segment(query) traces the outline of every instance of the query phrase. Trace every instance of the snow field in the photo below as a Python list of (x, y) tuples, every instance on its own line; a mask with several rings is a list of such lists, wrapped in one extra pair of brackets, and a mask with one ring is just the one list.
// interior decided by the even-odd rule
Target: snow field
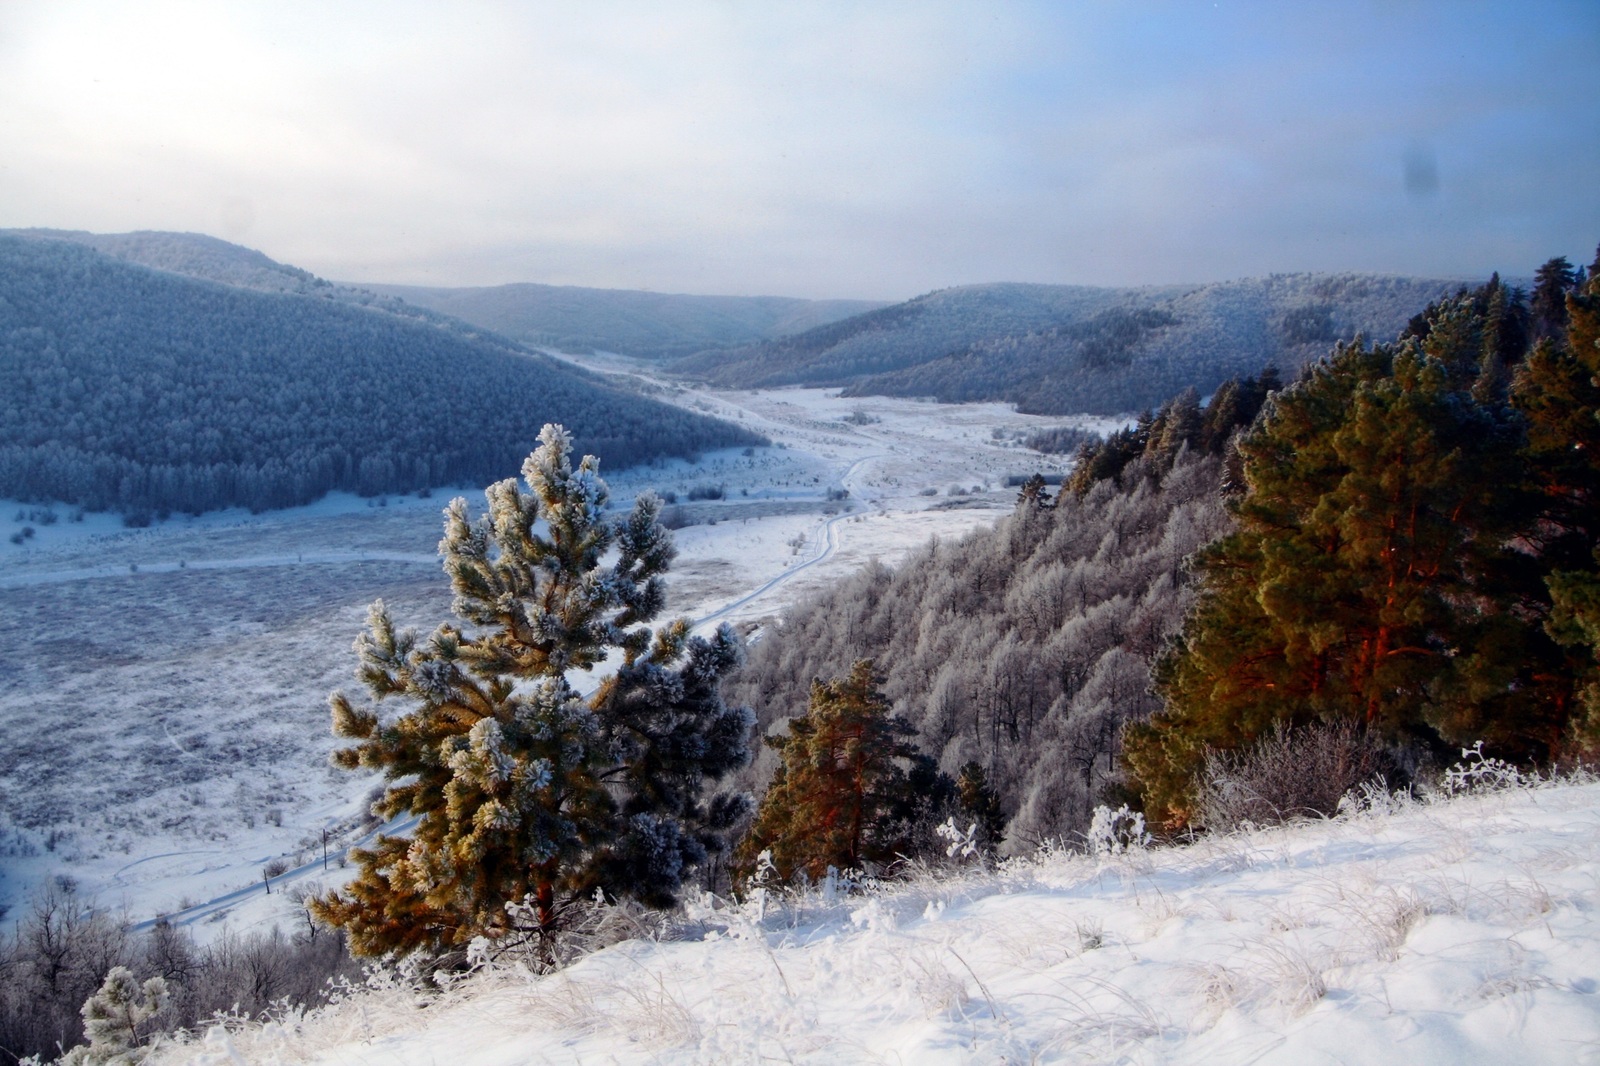
[(495, 1065), (517, 1063), (1050, 1063), (1472, 1064), (1600, 1062), (1600, 784), (1568, 782), (1201, 840), (1193, 845), (1097, 857), (1058, 852), (988, 870), (929, 873), (853, 896), (819, 892), (743, 907), (707, 900), (687, 908), (673, 939), (629, 941), (598, 952), (553, 975), (536, 977), (509, 967), (474, 975), (439, 995), (384, 989), (357, 993), (343, 1003), (265, 1026), (218, 1027), (194, 1043), (160, 1049), (153, 1062)]

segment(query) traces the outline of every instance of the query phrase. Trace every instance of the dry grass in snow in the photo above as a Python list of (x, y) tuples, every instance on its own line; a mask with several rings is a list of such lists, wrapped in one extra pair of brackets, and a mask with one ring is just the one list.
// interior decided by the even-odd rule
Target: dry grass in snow
[(219, 1027), (193, 1044), (163, 1048), (157, 1062), (500, 1065), (515, 1063), (1275, 1063), (1426, 1064), (1600, 1062), (1600, 784), (1567, 783), (1478, 795), (1278, 829), (1235, 833), (1180, 847), (1097, 857), (1057, 852), (994, 870), (966, 869), (848, 896), (816, 893), (736, 908), (712, 901), (687, 909), (672, 939), (626, 941), (543, 978), (510, 968), (474, 975), (441, 994), (389, 988), (365, 991), (320, 1012), (263, 1026)]

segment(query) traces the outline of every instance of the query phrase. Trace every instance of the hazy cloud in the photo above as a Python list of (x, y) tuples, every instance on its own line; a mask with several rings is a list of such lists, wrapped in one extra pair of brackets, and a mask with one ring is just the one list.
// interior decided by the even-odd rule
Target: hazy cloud
[(1202, 280), (1278, 270), (1360, 269), (1459, 274), (1527, 270), (1550, 254), (1590, 255), (1569, 241), (1600, 239), (1600, 201), (1587, 192), (1600, 161), (1600, 113), (1588, 103), (1600, 48), (1600, 10), (1591, 3), (1348, 5), (1306, 13), (1301, 5), (689, 4), (119, 4), (12, 1), (0, 9), (0, 225), (204, 230), (334, 278), (462, 285), (527, 280), (680, 291), (900, 297), (946, 285), (994, 279), (1114, 283)]

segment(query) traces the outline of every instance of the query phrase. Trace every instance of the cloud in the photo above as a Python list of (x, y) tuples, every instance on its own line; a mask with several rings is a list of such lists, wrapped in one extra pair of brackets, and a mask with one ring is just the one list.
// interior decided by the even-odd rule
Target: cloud
[(201, 230), (247, 241), (276, 257), (336, 278), (470, 284), (525, 280), (692, 291), (898, 297), (953, 283), (998, 279), (1115, 283), (1195, 280), (1276, 270), (1353, 268), (1456, 273), (1528, 269), (1580, 232), (1600, 232), (1600, 207), (1575, 193), (1600, 162), (1600, 121), (1585, 104), (1600, 16), (1587, 4), (1475, 8), (1373, 5), (1320, 13), (1276, 6), (859, 5), (615, 4), (103, 4), (64, 1), (0, 7), (0, 224)]

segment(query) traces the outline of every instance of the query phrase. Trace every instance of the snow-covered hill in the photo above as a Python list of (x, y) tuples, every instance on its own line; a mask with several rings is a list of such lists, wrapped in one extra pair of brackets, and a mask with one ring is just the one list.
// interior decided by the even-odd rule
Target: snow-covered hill
[(995, 871), (973, 870), (856, 895), (818, 893), (740, 909), (707, 903), (690, 911), (671, 938), (625, 941), (545, 978), (506, 968), (469, 978), (442, 995), (424, 996), (391, 988), (363, 992), (319, 1012), (268, 1025), (214, 1030), (195, 1043), (164, 1048), (155, 1062), (497, 1065), (515, 1063), (1127, 1063), (1574, 1064), (1600, 1061), (1600, 784), (1570, 782), (1349, 815), (1333, 821), (1203, 840), (1191, 846), (1098, 855), (1049, 854)]

